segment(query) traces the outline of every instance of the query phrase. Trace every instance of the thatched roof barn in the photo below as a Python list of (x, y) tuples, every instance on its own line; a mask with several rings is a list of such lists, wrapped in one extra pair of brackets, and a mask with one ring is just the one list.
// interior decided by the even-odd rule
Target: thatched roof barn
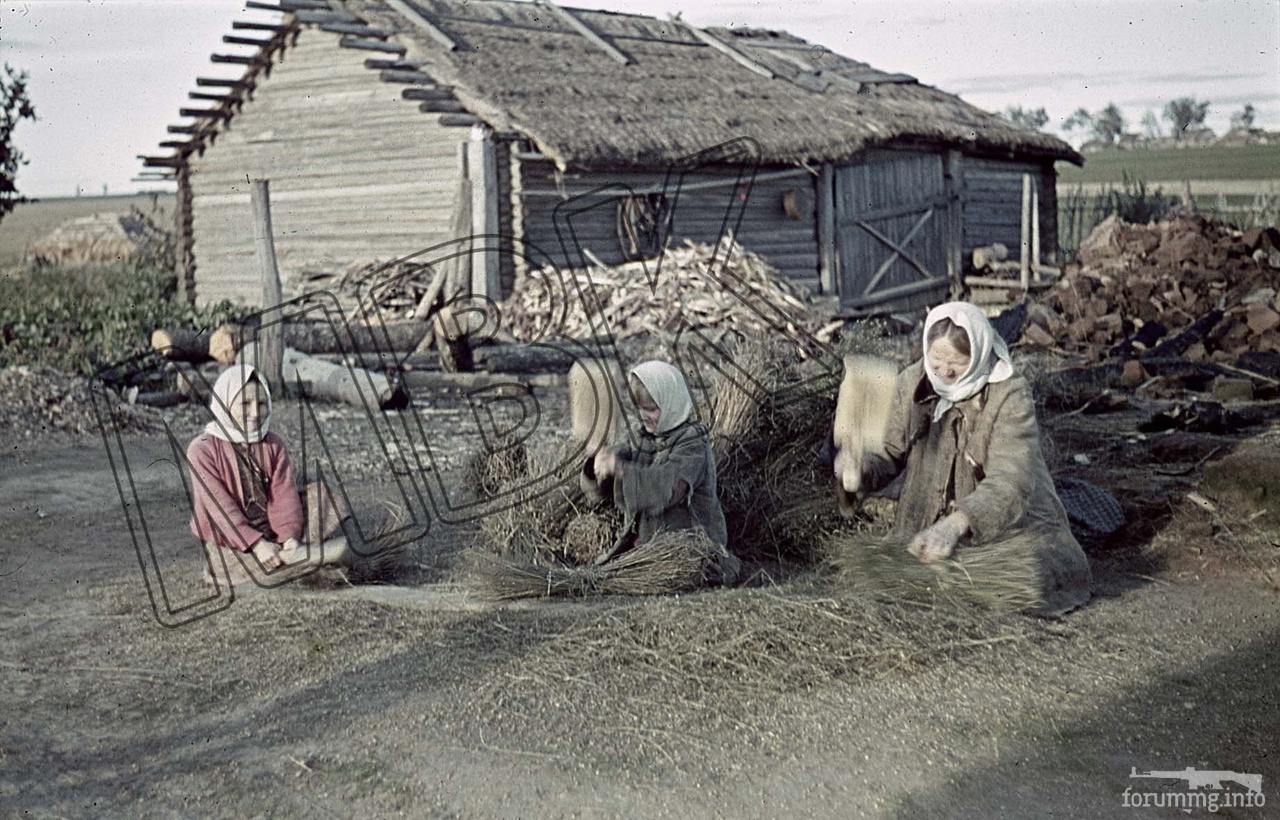
[(670, 224), (671, 238), (714, 239), (729, 223), (745, 246), (762, 254), (811, 292), (838, 294), (844, 307), (859, 311), (943, 298), (971, 248), (999, 240), (1016, 248), (1025, 233), (1027, 189), (1037, 202), (1039, 250), (1047, 258), (1056, 250), (1055, 161), (1082, 159), (1058, 138), (1021, 129), (907, 75), (887, 73), (782, 32), (696, 28), (680, 21), (505, 0), (281, 0), (247, 7), (279, 12), (271, 22), (238, 22), (228, 42), (251, 50), (212, 58), (246, 66), (239, 79), (201, 78), (193, 97), (213, 104), (181, 112), (194, 122), (170, 127), (186, 138), (165, 144), (174, 154), (144, 161), (179, 183), (182, 282), (194, 300), (230, 298), (252, 304), (258, 297), (247, 178), (271, 179), (276, 242), (287, 294), (302, 291), (312, 274), (406, 254), (470, 233), (502, 237), (474, 251), (472, 289), (500, 298), (521, 266), (550, 260), (564, 266), (581, 262), (564, 238), (565, 202), (575, 201), (573, 235), (592, 254), (610, 263), (651, 251), (657, 225)]

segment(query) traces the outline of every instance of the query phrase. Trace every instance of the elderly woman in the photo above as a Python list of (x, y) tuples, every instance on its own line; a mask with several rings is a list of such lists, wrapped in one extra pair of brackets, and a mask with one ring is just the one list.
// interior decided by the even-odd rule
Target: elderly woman
[(859, 495), (883, 488), (904, 472), (893, 533), (923, 562), (949, 558), (958, 549), (998, 542), (1021, 545), (1036, 556), (1042, 586), (1043, 614), (1056, 616), (1083, 604), (1090, 597), (1091, 574), (1087, 558), (1070, 531), (1066, 514), (1057, 496), (1042, 453), (1032, 393), (1026, 380), (1015, 374), (1007, 347), (978, 307), (958, 301), (938, 306), (929, 313), (924, 326), (924, 358), (899, 374), (882, 452), (865, 455)]
[[(314, 481), (300, 494), (296, 485), (294, 470), (282, 437), (270, 431), (271, 397), (266, 382), (251, 365), (236, 364), (224, 370), (214, 384), (210, 406), (213, 418), (187, 448), (187, 461), (190, 468), (193, 515), (189, 529), (206, 544), (211, 566), (219, 566), (215, 550), (224, 549), (252, 555), (259, 567), (267, 572), (295, 564), (336, 563), (346, 558), (348, 544), (345, 536), (332, 537), (341, 528), (356, 532), (326, 487)], [(226, 561), (232, 584), (249, 581), (234, 561)], [(206, 582), (213, 583), (213, 576), (206, 574)]]
[(629, 387), (643, 430), (637, 449), (621, 444), (602, 448), (584, 463), (579, 479), (586, 497), (598, 502), (613, 502), (624, 514), (623, 530), (614, 545), (600, 557), (599, 562), (630, 546), (639, 546), (662, 530), (701, 530), (718, 548), (710, 567), (716, 581), (729, 584), (735, 580), (741, 563), (726, 550), (726, 523), (717, 494), (716, 465), (707, 429), (693, 418), (693, 402), (682, 373), (668, 362), (648, 361), (633, 367), (628, 374)]

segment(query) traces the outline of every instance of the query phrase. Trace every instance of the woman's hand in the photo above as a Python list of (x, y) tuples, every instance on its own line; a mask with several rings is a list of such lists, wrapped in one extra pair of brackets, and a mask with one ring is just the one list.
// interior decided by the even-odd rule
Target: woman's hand
[(598, 450), (594, 458), (593, 468), (595, 475), (598, 480), (602, 480), (615, 474), (617, 470), (618, 462), (617, 454), (611, 449), (606, 447)]
[(272, 570), (281, 566), (283, 562), (279, 554), (280, 549), (279, 545), (264, 538), (255, 543), (252, 550), (253, 554), (265, 569)]
[(290, 537), (286, 540), (281, 547), (282, 551), (288, 551), (302, 549), (302, 544), (298, 539)]
[(953, 554), (956, 544), (969, 530), (968, 518), (962, 512), (956, 512), (942, 519), (930, 527), (923, 530), (914, 537), (908, 546), (908, 551), (923, 562), (928, 563), (948, 558)]

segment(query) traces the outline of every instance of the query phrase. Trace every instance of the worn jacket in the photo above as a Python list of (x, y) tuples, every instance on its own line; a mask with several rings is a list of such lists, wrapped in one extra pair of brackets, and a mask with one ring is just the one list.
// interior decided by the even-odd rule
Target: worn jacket
[[(611, 501), (625, 515), (620, 540), (627, 540), (634, 534), (636, 544), (642, 544), (660, 530), (701, 529), (719, 546), (726, 547), (727, 533), (725, 519), (717, 494), (715, 461), (707, 428), (694, 421), (688, 421), (663, 436), (642, 434), (639, 447), (634, 449), (622, 443), (614, 447), (619, 454), (619, 473), (601, 481), (595, 476), (591, 458), (586, 461), (580, 475), (580, 485), (587, 498), (596, 501)], [(682, 499), (672, 503), (673, 490), (682, 478), (690, 488)]]
[(864, 471), (864, 489), (871, 492), (890, 483), (900, 473), (905, 472), (897, 506), (894, 536), (905, 541), (955, 509), (965, 513), (970, 522), (971, 538), (957, 547), (1013, 540), (1034, 553), (1041, 571), (1046, 614), (1054, 614), (1076, 607), (1088, 600), (1091, 577), (1087, 558), (1071, 533), (1064, 508), (1058, 498), (1042, 452), (1032, 393), (1028, 382), (1020, 375), (988, 386), (946, 412), (936, 423), (931, 418), (937, 399), (919, 361), (899, 375), (883, 456), (869, 456)]
[(203, 432), (191, 442), (187, 450), (187, 459), (190, 469), (193, 512), (190, 529), (201, 540), (242, 551), (249, 551), (263, 536), (278, 541), (302, 537), (306, 516), (296, 486), (295, 474), (282, 439), (274, 433), (267, 433), (261, 442), (245, 445), (266, 478), (267, 501), (265, 509), (269, 532), (253, 527), (246, 512), (243, 486), (233, 444)]

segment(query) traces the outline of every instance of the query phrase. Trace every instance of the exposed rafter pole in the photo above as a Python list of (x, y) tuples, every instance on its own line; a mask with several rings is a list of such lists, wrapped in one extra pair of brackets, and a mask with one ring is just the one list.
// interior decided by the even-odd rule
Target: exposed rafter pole
[(266, 31), (275, 33), (287, 31), (292, 27), (287, 24), (250, 22), (244, 21), (233, 21), (232, 26), (232, 30)]
[(535, 4), (547, 10), (614, 60), (624, 65), (630, 65), (633, 60), (605, 39), (570, 11), (559, 6), (550, 0), (535, 0)]
[(729, 57), (742, 66), (764, 77), (771, 79), (776, 78), (774, 72), (765, 66), (755, 61), (709, 32), (698, 28), (681, 20), (670, 19), (674, 22), (679, 22), (702, 42)]
[(350, 35), (342, 35), (339, 41), (340, 47), (369, 50), (402, 55), (407, 51), (404, 46), (394, 43), (389, 43), (374, 39), (358, 37)]
[(414, 24), (447, 50), (454, 51), (458, 49), (458, 44), (446, 33), (438, 27), (422, 12), (404, 0), (383, 0), (388, 6)]
[(272, 39), (261, 39), (230, 35), (224, 35), (221, 41), (227, 44), (252, 46), (258, 48), (272, 44)]
[(198, 77), (196, 81), (197, 86), (210, 87), (222, 87), (240, 90), (252, 88), (254, 84), (245, 80)]

